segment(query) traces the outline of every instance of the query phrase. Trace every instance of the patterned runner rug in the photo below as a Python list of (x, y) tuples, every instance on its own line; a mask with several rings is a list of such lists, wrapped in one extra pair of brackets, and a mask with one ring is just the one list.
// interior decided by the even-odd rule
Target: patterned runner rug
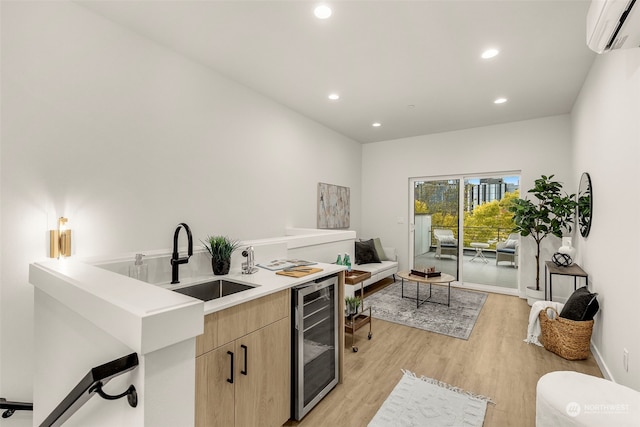
[[(479, 314), (488, 295), (483, 292), (470, 291), (459, 288), (451, 287), (451, 299), (450, 306), (426, 302), (416, 309), (416, 300), (401, 297), (401, 282), (398, 281), (365, 298), (365, 307), (372, 306), (372, 316), (376, 318), (458, 338), (465, 340), (469, 338)], [(432, 300), (447, 303), (447, 286), (433, 285), (432, 290)], [(416, 283), (405, 281), (404, 295), (415, 298), (416, 294)], [(427, 298), (429, 290), (428, 285), (421, 285), (420, 294), (421, 299)]]
[(404, 375), (368, 425), (368, 427), (422, 427), (427, 426), (431, 427), (450, 426), (482, 427), (486, 411), (487, 402), (492, 402), (489, 398), (473, 394), (434, 379), (423, 377), (419, 378), (414, 374), (408, 371), (403, 371)]

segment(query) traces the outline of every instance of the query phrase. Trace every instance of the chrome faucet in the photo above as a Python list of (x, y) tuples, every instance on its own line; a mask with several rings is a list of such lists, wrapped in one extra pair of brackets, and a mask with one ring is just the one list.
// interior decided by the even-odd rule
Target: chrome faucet
[[(180, 223), (177, 227), (174, 233), (173, 246), (173, 250), (172, 257), (170, 261), (172, 268), (172, 279), (171, 284), (175, 284), (179, 283), (179, 265), (188, 263), (190, 258), (193, 254), (193, 242), (192, 235), (191, 231), (189, 227), (186, 223)], [(184, 228), (187, 234), (188, 242), (188, 249), (187, 256), (180, 259), (178, 251), (178, 241), (179, 235), (181, 228)]]
[(254, 267), (254, 250), (253, 246), (248, 246), (242, 253), (243, 257), (247, 257), (247, 261), (244, 263), (242, 263), (242, 274), (253, 274), (257, 272), (258, 268)]

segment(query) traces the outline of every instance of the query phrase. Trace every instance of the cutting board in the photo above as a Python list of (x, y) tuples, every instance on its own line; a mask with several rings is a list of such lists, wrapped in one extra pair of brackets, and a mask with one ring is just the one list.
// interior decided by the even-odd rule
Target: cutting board
[(298, 278), (323, 271), (323, 269), (319, 268), (301, 267), (297, 267), (289, 270), (285, 270), (277, 271), (276, 274), (286, 276)]

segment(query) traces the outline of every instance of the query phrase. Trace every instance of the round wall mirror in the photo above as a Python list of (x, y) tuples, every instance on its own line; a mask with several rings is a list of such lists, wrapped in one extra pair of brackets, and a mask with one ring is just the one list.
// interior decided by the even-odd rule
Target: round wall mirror
[(584, 172), (581, 177), (579, 185), (577, 204), (577, 220), (580, 233), (583, 237), (587, 237), (590, 230), (592, 221), (593, 201), (592, 186), (590, 176), (587, 172)]

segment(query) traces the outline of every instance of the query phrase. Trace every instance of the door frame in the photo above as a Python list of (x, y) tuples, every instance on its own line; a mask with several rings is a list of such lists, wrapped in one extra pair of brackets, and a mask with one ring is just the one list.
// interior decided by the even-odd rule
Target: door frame
[[(458, 220), (458, 235), (463, 236), (465, 231), (464, 228), (464, 190), (464, 179), (493, 177), (500, 176), (515, 176), (522, 177), (522, 170), (507, 170), (502, 171), (470, 173), (447, 175), (421, 176), (417, 177), (409, 177), (408, 181), (409, 197), (409, 234), (408, 238), (409, 242), (409, 257), (408, 264), (410, 269), (414, 267), (415, 255), (415, 209), (414, 188), (416, 182), (452, 180), (458, 180), (459, 191)], [(464, 284), (467, 288), (506, 294), (513, 295), (519, 295), (520, 281), (520, 269), (517, 269), (517, 284), (515, 289), (505, 288), (489, 285), (477, 284), (470, 282)], [(457, 273), (456, 282), (463, 283), (460, 279), (464, 276), (463, 266), (464, 261), (462, 256), (457, 256)], [(463, 247), (458, 247), (459, 254), (463, 254)], [(463, 239), (459, 239), (459, 245), (463, 245)]]

